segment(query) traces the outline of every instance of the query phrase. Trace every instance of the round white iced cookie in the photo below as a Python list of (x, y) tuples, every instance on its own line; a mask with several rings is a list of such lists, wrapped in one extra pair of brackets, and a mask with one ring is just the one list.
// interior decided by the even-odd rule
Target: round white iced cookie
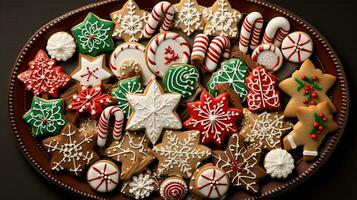
[(125, 61), (127, 60), (131, 60), (136, 62), (140, 65), (141, 69), (141, 81), (143, 85), (147, 85), (150, 81), (150, 80), (155, 79), (155, 75), (150, 71), (146, 63), (145, 56), (145, 46), (139, 43), (131, 42), (127, 42), (118, 46), (112, 53), (110, 59), (110, 68), (114, 74), (115, 76), (119, 77), (120, 75), (120, 68)]
[(51, 35), (49, 39), (48, 40), (46, 48), (51, 58), (55, 59), (58, 61), (66, 61), (74, 55), (76, 48), (76, 44), (72, 35), (66, 32), (60, 31), (62, 32), (57, 32)]
[(165, 73), (169, 66), (176, 63), (185, 64), (189, 62), (190, 54), (190, 50), (188, 42), (182, 37), (178, 34), (173, 32), (166, 32), (155, 35), (149, 42), (145, 51), (146, 58), (147, 64), (150, 70), (156, 75), (160, 77), (163, 77)]
[(220, 198), (224, 196), (228, 190), (230, 183), (230, 181), (226, 173), (221, 169), (217, 167), (210, 167), (208, 168), (203, 170), (198, 174), (197, 175), (196, 185), (195, 186), (202, 197), (207, 198), (213, 199)]
[(279, 48), (270, 43), (266, 43), (268, 44), (262, 44), (255, 48), (251, 56), (252, 60), (263, 66), (265, 68), (270, 71), (277, 71), (282, 65), (283, 61), (283, 57), (281, 52)]
[(116, 187), (119, 183), (119, 175), (120, 173), (118, 168), (113, 162), (106, 160), (100, 160), (95, 163), (91, 166), (89, 168), (87, 174), (87, 181), (91, 188), (98, 192), (106, 193), (111, 191), (116, 188)]
[(179, 177), (169, 177), (162, 182), (160, 186), (160, 195), (163, 199), (168, 200), (179, 200), (184, 198), (187, 193), (188, 189), (186, 182), (181, 178)]
[(294, 160), (291, 155), (290, 153), (283, 149), (273, 149), (266, 154), (264, 161), (264, 167), (266, 170), (267, 174), (274, 178), (285, 178), (290, 174), (291, 174), (293, 169), (295, 168), (294, 165)]
[(295, 63), (300, 63), (304, 61), (310, 57), (312, 53), (313, 49), (313, 42), (309, 35), (308, 36), (305, 32), (297, 31), (292, 33), (291, 33), (285, 37), (282, 43), (281, 50), (284, 57), (288, 60)]

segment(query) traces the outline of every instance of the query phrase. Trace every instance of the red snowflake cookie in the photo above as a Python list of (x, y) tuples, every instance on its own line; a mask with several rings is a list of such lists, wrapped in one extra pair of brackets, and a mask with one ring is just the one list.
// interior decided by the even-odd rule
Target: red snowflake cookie
[(34, 59), (28, 65), (29, 69), (25, 71), (18, 75), (18, 79), (23, 82), (26, 86), (26, 90), (32, 91), (35, 96), (46, 93), (54, 97), (58, 97), (58, 89), (65, 87), (71, 78), (69, 76), (62, 72), (62, 68), (59, 66), (55, 66), (55, 59), (49, 59), (47, 55), (43, 50), (39, 50)]
[(190, 118), (183, 124), (185, 128), (190, 129), (199, 130), (201, 134), (201, 144), (207, 144), (211, 142), (221, 147), (221, 145), (227, 135), (230, 135), (238, 131), (236, 124), (237, 120), (241, 118), (241, 111), (233, 108), (229, 108), (229, 101), (228, 94), (224, 93), (216, 97), (216, 98), (207, 92), (203, 91), (200, 98), (199, 102), (187, 103), (188, 111), (192, 117)]
[(280, 101), (280, 94), (275, 88), (277, 84), (276, 77), (272, 74), (268, 73), (265, 68), (260, 67), (255, 68), (245, 80), (248, 91), (248, 93), (246, 97), (249, 110), (253, 112), (257, 112), (265, 110), (273, 110), (280, 109), (281, 104)]

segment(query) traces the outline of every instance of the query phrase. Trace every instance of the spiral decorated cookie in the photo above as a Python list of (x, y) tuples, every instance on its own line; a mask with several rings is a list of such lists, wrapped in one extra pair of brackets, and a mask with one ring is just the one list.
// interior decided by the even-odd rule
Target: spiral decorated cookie
[(291, 174), (293, 169), (295, 168), (294, 164), (294, 160), (293, 158), (286, 150), (282, 149), (273, 149), (268, 152), (265, 157), (264, 162), (264, 167), (266, 170), (267, 174), (268, 174), (273, 178), (278, 178), (278, 179), (282, 178), (286, 178)]
[(109, 192), (115, 189), (119, 183), (119, 173), (120, 173), (119, 169), (113, 162), (106, 160), (100, 160), (90, 166), (87, 172), (87, 181), (90, 187), (96, 191), (98, 192), (105, 193)]
[(230, 183), (229, 177), (227, 176), (226, 172), (211, 163), (209, 163), (197, 169), (191, 178), (190, 183), (190, 190), (195, 194), (203, 198), (214, 199), (223, 198), (226, 194), (228, 190)]
[(156, 35), (151, 39), (147, 45), (145, 52), (146, 60), (148, 66), (153, 73), (159, 77), (163, 77), (168, 68), (172, 65), (177, 63), (184, 64), (189, 63), (190, 53), (190, 48), (188, 42), (182, 37), (178, 33), (170, 32), (165, 32)]
[(188, 189), (187, 185), (184, 179), (183, 179), (179, 177), (169, 177), (162, 182), (160, 186), (160, 195), (163, 199), (168, 200), (180, 200), (184, 198), (187, 193)]
[(309, 35), (308, 36), (305, 32), (297, 31), (292, 33), (291, 33), (284, 38), (281, 48), (283, 56), (288, 60), (295, 63), (300, 63), (304, 61), (309, 58), (312, 54), (313, 48), (313, 44), (312, 40)]
[(55, 59), (58, 61), (66, 61), (73, 56), (76, 50), (76, 45), (74, 39), (70, 34), (66, 32), (61, 31), (55, 33), (51, 35), (47, 42), (47, 44), (46, 48), (51, 58)]
[(267, 44), (262, 44), (255, 48), (251, 56), (252, 60), (258, 63), (270, 71), (277, 71), (282, 65), (283, 61), (283, 57), (281, 52), (279, 48), (274, 46), (274, 45), (269, 43)]
[(187, 99), (191, 97), (195, 94), (195, 90), (197, 89), (199, 80), (199, 74), (198, 70), (194, 67), (190, 65), (186, 64), (175, 65), (170, 67), (166, 72), (163, 78), (163, 86), (166, 91), (173, 93), (178, 93), (182, 95), (183, 99)]
[(122, 72), (121, 67), (123, 63), (129, 60), (134, 61), (140, 66), (141, 74), (141, 82), (143, 85), (147, 85), (150, 81), (150, 80), (155, 79), (155, 76), (149, 69), (145, 59), (145, 46), (139, 43), (129, 42), (120, 45), (113, 51), (110, 57), (110, 68), (114, 74), (116, 76), (120, 78)]

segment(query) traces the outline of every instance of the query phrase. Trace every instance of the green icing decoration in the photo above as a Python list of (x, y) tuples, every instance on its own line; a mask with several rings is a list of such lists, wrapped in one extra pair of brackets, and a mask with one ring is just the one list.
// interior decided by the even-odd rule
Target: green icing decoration
[(182, 95), (183, 99), (187, 99), (191, 97), (194, 93), (197, 87), (197, 85), (199, 78), (199, 74), (198, 70), (194, 67), (190, 65), (184, 64), (180, 65), (175, 65), (169, 68), (165, 74), (163, 78), (163, 86), (167, 92), (176, 93), (178, 93)]
[(102, 19), (90, 12), (86, 17), (84, 21), (77, 25), (72, 28), (71, 31), (75, 38), (79, 52), (87, 55), (96, 56), (100, 54), (114, 50), (114, 43), (111, 36), (114, 27), (114, 23), (108, 20)]
[(213, 73), (211, 78), (209, 82), (208, 83), (208, 87), (209, 91), (211, 94), (216, 96), (218, 93), (214, 90), (215, 84), (220, 83), (228, 83), (240, 97), (242, 101), (246, 101), (245, 100), (247, 93), (247, 91), (245, 81), (246, 76), (248, 75), (249, 69), (247, 66), (241, 59), (237, 58), (233, 58), (231, 59), (226, 61), (221, 64), (221, 68), (216, 72)]
[(64, 104), (62, 99), (56, 99), (48, 100), (40, 98), (35, 96), (32, 101), (31, 108), (23, 117), (24, 121), (29, 124), (32, 128), (32, 133), (34, 137), (39, 137), (47, 135), (56, 135), (60, 133), (63, 127), (67, 122), (67, 121), (63, 113), (63, 108)]
[(126, 118), (128, 118), (129, 117), (131, 113), (131, 109), (127, 101), (127, 94), (130, 93), (142, 93), (143, 91), (143, 87), (142, 87), (140, 79), (138, 77), (134, 77), (132, 78), (126, 79), (121, 81), (118, 83), (118, 87), (112, 90), (111, 94), (114, 98), (118, 100), (118, 105), (122, 110)]

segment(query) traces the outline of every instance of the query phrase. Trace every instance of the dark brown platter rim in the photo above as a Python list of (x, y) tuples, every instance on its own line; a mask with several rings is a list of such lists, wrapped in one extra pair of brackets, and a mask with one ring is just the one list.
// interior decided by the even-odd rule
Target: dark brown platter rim
[[(293, 188), (302, 183), (309, 177), (315, 173), (328, 159), (334, 150), (344, 132), (349, 114), (349, 99), (350, 95), (346, 76), (341, 63), (336, 53), (331, 46), (318, 30), (292, 12), (286, 9), (269, 2), (265, 2), (258, 0), (240, 0), (234, 3), (240, 2), (259, 6), (265, 9), (270, 9), (272, 13), (287, 17), (291, 23), (301, 26), (303, 30), (307, 31), (314, 40), (318, 41), (318, 46), (327, 52), (327, 56), (324, 54), (323, 62), (330, 62), (327, 64), (335, 66), (336, 70), (335, 75), (337, 77), (341, 98), (338, 100), (341, 105), (338, 116), (337, 122), (341, 128), (331, 135), (329, 141), (324, 143), (324, 150), (317, 160), (305, 171), (284, 184), (264, 192), (257, 196), (252, 196), (248, 199), (258, 199), (271, 197)], [(32, 155), (30, 150), (26, 147), (26, 140), (23, 140), (22, 136), (19, 132), (15, 118), (20, 111), (15, 105), (15, 101), (22, 101), (23, 99), (15, 98), (15, 86), (20, 83), (17, 80), (17, 75), (21, 66), (26, 65), (24, 61), (29, 51), (43, 35), (54, 27), (60, 22), (77, 14), (83, 13), (107, 5), (117, 0), (108, 0), (91, 4), (69, 12), (53, 20), (42, 27), (29, 39), (19, 54), (13, 67), (8, 94), (8, 108), (10, 121), (13, 132), (19, 146), (28, 161), (33, 167), (38, 172), (50, 182), (57, 186), (81, 197), (87, 197), (95, 199), (106, 199), (106, 196), (93, 195), (67, 185), (47, 172), (48, 170), (41, 167), (36, 159), (38, 159), (38, 155)], [(154, 4), (158, 1), (148, 2), (136, 0), (139, 5), (144, 4)], [(205, 4), (211, 5), (213, 1), (205, 1)], [(145, 6), (148, 8), (151, 6)]]

